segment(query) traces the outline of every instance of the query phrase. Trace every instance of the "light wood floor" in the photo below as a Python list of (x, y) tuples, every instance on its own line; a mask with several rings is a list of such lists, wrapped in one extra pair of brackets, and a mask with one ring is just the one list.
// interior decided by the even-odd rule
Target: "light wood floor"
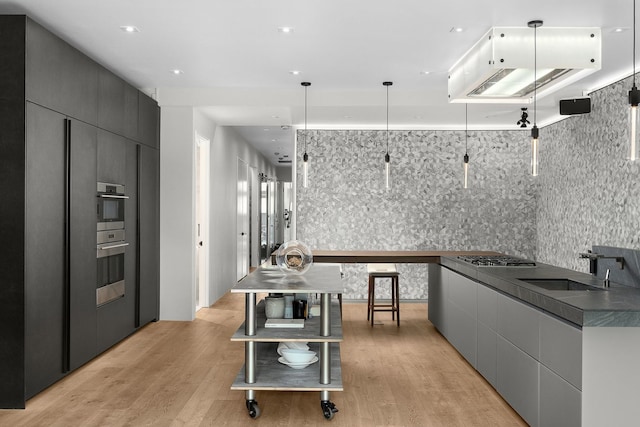
[(406, 303), (401, 306), (401, 327), (397, 328), (387, 313), (376, 313), (376, 319), (386, 323), (371, 328), (366, 320), (366, 304), (344, 304), (344, 339), (342, 353), (344, 392), (333, 392), (330, 397), (339, 410), (332, 421), (325, 420), (320, 409), (318, 392), (256, 392), (263, 415), (253, 421), (246, 413), (244, 392), (228, 390), (243, 363), (244, 344), (228, 340), (244, 319), (244, 300), (242, 294), (227, 294), (211, 308), (200, 310), (194, 322), (159, 322), (151, 324), (27, 402), (26, 410), (0, 410), (0, 426), (310, 426), (518, 426), (526, 424), (435, 330), (427, 320), (426, 304)]

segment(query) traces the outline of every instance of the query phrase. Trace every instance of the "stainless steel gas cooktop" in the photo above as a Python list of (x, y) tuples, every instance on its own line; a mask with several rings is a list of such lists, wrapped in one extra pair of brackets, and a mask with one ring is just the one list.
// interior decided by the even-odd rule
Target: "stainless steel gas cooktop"
[(475, 255), (471, 255), (467, 256), (458, 256), (457, 258), (468, 263), (478, 266), (505, 267), (534, 267), (537, 265), (534, 261), (522, 258), (506, 255), (491, 255), (487, 256)]

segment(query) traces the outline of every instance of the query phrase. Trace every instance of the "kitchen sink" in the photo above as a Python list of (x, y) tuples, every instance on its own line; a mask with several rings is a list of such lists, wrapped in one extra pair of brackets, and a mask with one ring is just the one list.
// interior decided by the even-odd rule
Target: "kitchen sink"
[(602, 291), (607, 289), (588, 285), (565, 278), (559, 279), (528, 279), (517, 279), (519, 280), (546, 290), (557, 291)]

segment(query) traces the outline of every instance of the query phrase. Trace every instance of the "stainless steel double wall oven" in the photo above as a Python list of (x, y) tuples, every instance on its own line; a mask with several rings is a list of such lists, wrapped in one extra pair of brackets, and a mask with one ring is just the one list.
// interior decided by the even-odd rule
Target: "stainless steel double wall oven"
[(97, 182), (97, 276), (96, 305), (100, 306), (124, 296), (125, 292), (125, 251), (128, 244), (125, 239), (124, 205), (128, 197), (125, 192), (125, 185)]

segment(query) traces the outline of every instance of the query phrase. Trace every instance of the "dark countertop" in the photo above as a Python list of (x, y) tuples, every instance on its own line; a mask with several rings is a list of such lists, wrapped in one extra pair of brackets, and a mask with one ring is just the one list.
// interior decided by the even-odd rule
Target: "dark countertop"
[(485, 284), (495, 289), (581, 327), (640, 326), (640, 289), (630, 287), (611, 282), (610, 288), (603, 290), (581, 291), (570, 291), (546, 290), (517, 279), (541, 279), (564, 278), (596, 287), (602, 288), (602, 281), (588, 274), (537, 262), (537, 267), (477, 267), (453, 257), (442, 256), (440, 261), (441, 265)]

